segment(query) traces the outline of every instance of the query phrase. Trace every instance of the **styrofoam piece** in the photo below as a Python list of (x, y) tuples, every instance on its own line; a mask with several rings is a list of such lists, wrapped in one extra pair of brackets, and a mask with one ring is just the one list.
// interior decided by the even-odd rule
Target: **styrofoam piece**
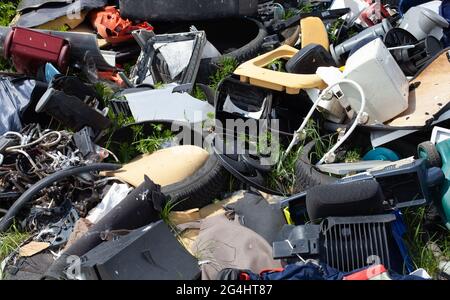
[[(361, 86), (366, 96), (366, 106), (365, 111), (369, 116), (368, 124), (370, 125), (383, 123), (397, 116), (403, 112), (408, 108), (409, 82), (391, 54), (384, 44), (381, 39), (376, 39), (355, 52), (348, 60), (343, 74), (345, 79), (353, 80)], [(345, 85), (341, 85), (344, 94), (354, 111), (359, 111), (361, 108), (360, 97), (355, 93), (354, 89), (348, 89)]]
[(434, 144), (439, 144), (439, 143), (444, 141), (450, 139), (450, 130), (448, 129), (436, 126), (433, 129), (431, 138), (431, 142)]

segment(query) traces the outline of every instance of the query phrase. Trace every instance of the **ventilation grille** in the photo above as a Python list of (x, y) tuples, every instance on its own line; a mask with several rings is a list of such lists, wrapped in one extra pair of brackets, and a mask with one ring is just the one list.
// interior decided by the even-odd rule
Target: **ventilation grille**
[(322, 223), (321, 237), (323, 250), (321, 252), (322, 259), (326, 260), (327, 264), (334, 268), (344, 272), (348, 272), (374, 264), (382, 264), (389, 269), (391, 267), (388, 238), (391, 234), (391, 230), (390, 223), (396, 220), (394, 215), (386, 215), (368, 219), (359, 217), (353, 218), (329, 218)]

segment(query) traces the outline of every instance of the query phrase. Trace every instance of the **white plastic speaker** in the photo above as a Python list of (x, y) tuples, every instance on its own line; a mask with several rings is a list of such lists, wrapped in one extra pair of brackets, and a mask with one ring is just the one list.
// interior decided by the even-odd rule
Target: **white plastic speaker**
[[(364, 91), (366, 96), (366, 107), (364, 111), (369, 115), (368, 125), (383, 123), (396, 117), (408, 108), (409, 87), (409, 83), (406, 77), (384, 44), (381, 39), (376, 39), (355, 52), (347, 61), (344, 72), (344, 78), (354, 81), (360, 85)], [(349, 104), (354, 111), (359, 111), (361, 108), (361, 100), (359, 94), (348, 85), (341, 83), (341, 87)]]

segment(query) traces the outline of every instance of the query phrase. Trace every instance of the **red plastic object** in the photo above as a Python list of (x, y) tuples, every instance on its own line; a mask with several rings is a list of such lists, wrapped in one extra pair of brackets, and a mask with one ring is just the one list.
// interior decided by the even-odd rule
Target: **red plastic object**
[(126, 87), (126, 86), (123, 80), (118, 74), (116, 71), (98, 71), (97, 74), (100, 79), (107, 80), (113, 82), (120, 87)]
[(132, 21), (122, 19), (120, 15), (120, 11), (113, 6), (108, 6), (100, 11), (92, 12), (90, 17), (92, 25), (97, 31), (99, 35), (107, 41), (112, 44), (116, 44), (124, 42), (129, 40), (133, 38), (131, 34), (132, 31), (142, 29), (146, 30), (153, 31), (153, 27), (146, 22), (140, 24), (134, 25)]
[(365, 22), (368, 26), (372, 26), (377, 24), (383, 21), (381, 20), (390, 16), (390, 14), (386, 8), (380, 3), (371, 0), (367, 0), (366, 3), (368, 3), (370, 6), (362, 12), (360, 16), (361, 20)]
[(51, 63), (58, 68), (61, 73), (66, 73), (69, 64), (70, 54), (70, 46), (67, 40), (58, 37), (25, 28), (13, 27), (6, 39), (4, 45), (5, 58), (11, 58), (15, 68), (20, 73), (31, 75), (36, 75), (39, 68), (47, 63)]
[(344, 280), (368, 280), (379, 279), (383, 276), (381, 275), (386, 275), (385, 278), (389, 277), (388, 276), (388, 272), (386, 268), (382, 265), (376, 265), (371, 267), (370, 267), (365, 270), (354, 273), (350, 275), (344, 277)]

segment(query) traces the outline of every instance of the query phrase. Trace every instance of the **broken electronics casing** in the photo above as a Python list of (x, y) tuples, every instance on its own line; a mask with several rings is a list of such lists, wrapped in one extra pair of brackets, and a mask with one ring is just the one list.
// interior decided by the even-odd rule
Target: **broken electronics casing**
[[(175, 82), (181, 85), (194, 83), (196, 79), (203, 52), (203, 49), (206, 44), (206, 35), (204, 31), (196, 31), (174, 34), (155, 35), (151, 32), (143, 30), (139, 30), (132, 33), (136, 40), (141, 47), (142, 51), (135, 66), (131, 71), (130, 80), (135, 86), (145, 83), (154, 84), (159, 82), (166, 83), (170, 83)], [(154, 63), (157, 62), (157, 67)]]
[[(368, 114), (369, 119), (368, 124), (374, 124), (383, 123), (397, 116), (403, 112), (408, 108), (409, 82), (391, 54), (380, 38), (375, 40), (356, 51), (347, 61), (345, 69), (343, 74), (345, 79), (351, 80), (359, 84), (364, 91), (366, 99), (366, 106), (364, 111)], [(353, 88), (346, 88), (347, 84), (342, 84), (341, 87), (351, 107), (355, 111), (361, 110), (361, 99)]]
[(55, 65), (62, 73), (66, 73), (69, 64), (71, 47), (65, 39), (37, 31), (18, 27), (13, 27), (4, 41), (4, 54), (5, 58), (11, 58), (17, 71), (29, 75), (36, 75), (39, 69), (49, 62)]
[[(442, 183), (443, 177), (442, 171), (437, 168), (428, 168), (425, 159), (411, 160), (407, 160), (395, 162), (390, 165), (352, 176), (337, 180), (335, 184), (344, 184), (358, 181), (371, 180), (376, 180), (380, 185), (386, 200), (387, 207), (399, 209), (423, 205), (432, 201), (432, 190), (437, 187)], [(307, 192), (305, 192), (286, 199), (280, 202), (281, 207), (289, 207), (290, 214), (295, 224), (302, 224), (304, 215), (306, 208), (306, 198)]]
[(349, 272), (371, 265), (375, 258), (389, 269), (402, 273), (405, 262), (407, 270), (412, 271), (412, 266), (404, 244), (401, 238), (405, 232), (403, 223), (393, 214), (381, 215), (349, 217), (330, 217), (324, 220), (320, 225), (308, 224), (291, 228), (286, 240), (273, 243), (273, 253), (274, 259), (292, 259), (298, 257), (302, 259), (318, 259), (343, 272)]
[(88, 280), (194, 280), (199, 278), (201, 273), (199, 268), (197, 259), (187, 252), (184, 248), (177, 240), (167, 225), (162, 220), (152, 224), (133, 231), (124, 236), (116, 237), (109, 241), (103, 243), (91, 250), (81, 258), (81, 278)]

